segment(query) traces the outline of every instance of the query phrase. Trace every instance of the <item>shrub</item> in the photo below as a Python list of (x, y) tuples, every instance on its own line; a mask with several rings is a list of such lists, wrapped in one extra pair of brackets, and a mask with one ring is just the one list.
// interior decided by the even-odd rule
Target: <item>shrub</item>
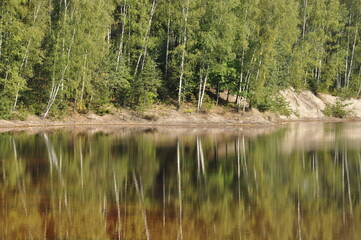
[(279, 95), (277, 95), (273, 100), (272, 98), (271, 105), (271, 111), (274, 112), (278, 113), (284, 116), (290, 116), (293, 112), (289, 104), (283, 96)]
[(213, 101), (209, 96), (208, 94), (205, 94), (203, 100), (202, 106), (201, 108), (201, 112), (207, 113), (207, 112), (211, 111), (214, 107), (215, 105)]
[(272, 112), (277, 113), (284, 116), (289, 116), (294, 113), (291, 108), (289, 104), (284, 97), (278, 94), (272, 97), (265, 98), (263, 102), (260, 103), (256, 106), (259, 111), (263, 112), (268, 111)]
[(345, 109), (345, 107), (349, 106), (351, 104), (346, 104), (342, 101), (339, 99), (338, 99), (335, 104), (327, 104), (324, 110), (324, 113), (326, 116), (339, 118), (343, 118), (349, 115), (351, 111)]
[(101, 105), (96, 108), (95, 109), (95, 113), (98, 115), (102, 116), (113, 113), (114, 109), (115, 109), (113, 105), (111, 104), (105, 104)]

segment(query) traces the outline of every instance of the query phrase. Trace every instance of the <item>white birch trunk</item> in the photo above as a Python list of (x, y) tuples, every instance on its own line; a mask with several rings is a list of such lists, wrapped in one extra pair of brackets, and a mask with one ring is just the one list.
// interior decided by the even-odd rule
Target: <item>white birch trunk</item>
[(170, 37), (170, 30), (171, 18), (171, 14), (170, 9), (171, 1), (169, 0), (168, 3), (168, 14), (167, 31), (167, 37), (166, 50), (165, 67), (165, 78), (167, 78), (168, 74), (168, 67), (169, 53)]
[(321, 82), (320, 81), (321, 76), (322, 72), (322, 56), (319, 61), (319, 64), (317, 78), (317, 83)]
[(346, 54), (345, 65), (345, 71), (344, 82), (345, 80), (344, 85), (344, 87), (347, 88), (348, 86), (347, 78), (348, 72), (348, 66), (349, 50), (349, 35), (348, 33), (347, 48)]
[(124, 38), (125, 31), (126, 17), (127, 16), (126, 9), (126, 0), (124, 0), (124, 6), (122, 11), (123, 15), (122, 23), (121, 36), (118, 52), (117, 59), (116, 73), (117, 72), (119, 71), (119, 66), (123, 52)]
[[(358, 91), (357, 96), (359, 96), (361, 92), (361, 83)], [(360, 65), (358, 77), (359, 79), (361, 75), (361, 67)]]
[(307, 14), (308, 0), (304, 0), (303, 3), (304, 1), (304, 12), (303, 19), (302, 34), (302, 38), (304, 41), (306, 30)]
[(179, 227), (177, 239), (179, 240), (183, 240), (183, 227), (182, 222), (183, 224), (182, 217), (183, 213), (182, 202), (182, 190), (181, 179), (181, 175), (180, 156), (180, 144), (178, 139), (177, 141), (177, 169), (178, 187), (179, 205)]
[(184, 70), (184, 65), (186, 49), (187, 39), (187, 27), (189, 8), (189, 0), (187, 0), (186, 6), (184, 8), (183, 6), (184, 24), (184, 28), (183, 45), (181, 61), (180, 75), (179, 80), (178, 99), (178, 105), (177, 109), (179, 110), (181, 106), (182, 96), (182, 89)]
[[(31, 37), (29, 37), (29, 38), (25, 52), (22, 62), (19, 69), (19, 77), (22, 77), (22, 70), (26, 67), (28, 60), (29, 49), (31, 44)], [(14, 112), (16, 108), (18, 100), (20, 89), (21, 80), (20, 80), (17, 85), (15, 97), (15, 99), (11, 112)], [(33, 15), (33, 23), (34, 27), (36, 25), (36, 21), (38, 17), (39, 11), (41, 6), (41, 2), (35, 9)], [(0, 33), (0, 38), (1, 36), (1, 31)], [(0, 43), (0, 47), (1, 49), (1, 45)]]
[(347, 178), (348, 194), (349, 204), (350, 212), (350, 216), (353, 217), (353, 211), (352, 200), (351, 189), (350, 178), (348, 164), (348, 160), (347, 151), (345, 147), (345, 154), (344, 152), (345, 160), (346, 177)]
[(250, 70), (247, 74), (246, 79), (245, 94), (245, 101), (243, 103), (242, 114), (246, 113), (245, 112), (246, 106), (246, 102), (248, 95), (250, 81), (251, 75)]
[(204, 178), (205, 178), (205, 170), (204, 155), (203, 151), (202, 144), (200, 137), (197, 136), (197, 155), (198, 167), (198, 171), (201, 171)]
[[(245, 79), (246, 85), (244, 88), (245, 92), (245, 95), (243, 105), (242, 114), (244, 114), (246, 107), (246, 103), (248, 95), (250, 82), (251, 76), (252, 74), (251, 73), (253, 69), (253, 66), (248, 69), (247, 74)], [(252, 54), (251, 62), (255, 61), (254, 60), (254, 58), (255, 50)], [(261, 61), (260, 59), (259, 65), (261, 65)], [(257, 81), (257, 78), (256, 79)]]
[(244, 56), (245, 52), (243, 48), (242, 54), (241, 65), (240, 77), (238, 93), (236, 104), (237, 104), (237, 112), (239, 112), (241, 103), (241, 96), (240, 96), (242, 91), (243, 75), (244, 60)]
[(206, 87), (209, 74), (209, 66), (207, 66), (206, 75), (205, 75), (203, 83), (201, 96), (199, 106), (199, 111), (202, 108), (204, 96), (205, 95), (205, 91)]
[(246, 154), (245, 139), (244, 135), (242, 135), (242, 146), (243, 162), (242, 160), (243, 164), (243, 168), (245, 176), (248, 177), (248, 169), (247, 158)]
[(137, 192), (139, 196), (139, 200), (142, 210), (142, 214), (145, 227), (146, 235), (146, 239), (149, 240), (150, 240), (150, 233), (148, 225), (147, 216), (145, 206), (144, 198), (144, 194), (141, 179), (138, 184), (138, 180), (135, 172), (133, 168), (133, 178), (135, 183), (136, 191)]
[(116, 200), (117, 212), (117, 218), (118, 230), (117, 228), (118, 236), (118, 240), (122, 239), (121, 238), (121, 220), (120, 203), (119, 191), (118, 189), (116, 179), (115, 172), (113, 172), (114, 188), (115, 196)]
[(43, 115), (44, 118), (46, 118), (50, 111), (53, 104), (54, 103), (59, 91), (60, 87), (63, 87), (63, 83), (65, 76), (66, 73), (69, 66), (69, 62), (72, 49), (72, 47), (74, 40), (76, 31), (74, 28), (72, 38), (70, 44), (67, 54), (67, 62), (62, 73), (60, 81), (56, 84), (55, 83), (55, 79), (53, 78), (52, 86), (52, 90), (51, 90), (47, 106), (45, 113)]
[(164, 233), (166, 222), (166, 188), (165, 171), (163, 167), (163, 185), (162, 183), (163, 187), (163, 215), (162, 219), (163, 223), (163, 235)]
[(198, 100), (197, 108), (197, 112), (201, 111), (200, 110), (200, 104), (202, 91), (203, 79), (203, 75), (204, 67), (202, 66), (200, 70), (199, 85)]
[[(31, 42), (31, 38), (29, 38), (28, 42), (24, 55), (22, 62), (19, 69), (19, 77), (22, 77), (22, 69), (26, 67), (28, 55), (29, 50)], [(15, 99), (11, 112), (14, 112), (16, 108), (18, 100), (18, 96), (19, 96), (21, 80), (19, 80), (17, 84), (16, 90)]]
[(344, 223), (346, 222), (345, 205), (345, 160), (344, 155), (343, 153), (342, 162), (342, 200), (343, 222)]
[(83, 104), (83, 100), (85, 87), (86, 74), (87, 60), (87, 54), (86, 52), (84, 59), (83, 69), (82, 80), (81, 94), (80, 97), (80, 105), (82, 108)]
[(144, 68), (146, 57), (147, 56), (148, 42), (149, 37), (152, 23), (152, 21), (155, 11), (157, 4), (158, 3), (154, 0), (153, 2), (149, 24), (147, 36), (147, 40), (144, 48), (144, 57), (143, 55), (141, 70), (145, 69)]
[(110, 48), (110, 44), (111, 34), (111, 26), (109, 26), (109, 29), (107, 35), (107, 42), (108, 50)]
[(302, 223), (301, 212), (300, 200), (299, 185), (298, 187), (298, 191), (297, 208), (297, 238), (298, 240), (302, 240), (302, 236), (301, 223)]
[[(142, 63), (141, 70), (143, 70), (145, 62), (147, 51), (148, 45), (148, 41), (152, 24), (153, 17), (156, 9), (157, 4), (156, 0), (153, 0), (153, 2), (150, 14), (147, 31), (144, 38), (144, 44), (143, 49), (140, 54), (135, 68), (134, 75), (135, 76), (137, 75), (138, 71), (141, 61), (142, 60)], [(141, 59), (143, 58), (143, 60)]]
[(240, 76), (240, 80), (239, 85), (238, 94), (236, 102), (237, 106), (237, 112), (239, 112), (241, 103), (241, 94), (242, 90), (243, 76), (243, 72), (241, 72)]
[(351, 75), (352, 71), (354, 55), (357, 41), (358, 33), (358, 23), (356, 23), (356, 27), (354, 39), (353, 45), (351, 53), (351, 57), (350, 61), (349, 68), (347, 76), (347, 85), (349, 85)]

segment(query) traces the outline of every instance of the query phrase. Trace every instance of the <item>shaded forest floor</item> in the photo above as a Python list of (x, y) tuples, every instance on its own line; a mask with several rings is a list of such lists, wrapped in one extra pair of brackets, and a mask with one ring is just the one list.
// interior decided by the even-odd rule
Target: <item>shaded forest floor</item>
[(255, 109), (250, 110), (243, 113), (235, 111), (234, 107), (223, 105), (210, 107), (205, 111), (197, 113), (195, 104), (184, 104), (181, 110), (177, 111), (175, 106), (171, 105), (155, 105), (143, 111), (135, 111), (123, 109), (113, 110), (111, 114), (100, 116), (91, 112), (86, 114), (72, 114), (62, 119), (46, 119), (36, 116), (29, 116), (25, 121), (15, 120), (0, 120), (0, 128), (35, 127), (74, 126), (83, 125), (128, 126), (205, 126), (213, 127), (254, 125), (270, 125), (290, 121), (340, 121), (361, 120), (361, 99), (353, 99), (343, 100), (343, 107), (347, 114), (343, 119), (326, 116), (324, 113), (326, 107), (335, 105), (339, 98), (326, 94), (320, 94), (316, 96), (309, 91), (298, 92), (292, 89), (279, 92), (286, 102), (287, 107), (290, 111), (290, 116), (284, 116), (278, 113), (268, 112), (260, 112)]

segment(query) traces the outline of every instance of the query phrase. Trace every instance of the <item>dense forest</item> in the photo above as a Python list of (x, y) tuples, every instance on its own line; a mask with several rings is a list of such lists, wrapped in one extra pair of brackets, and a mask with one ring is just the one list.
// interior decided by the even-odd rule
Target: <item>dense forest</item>
[(7, 118), (26, 112), (46, 117), (71, 111), (83, 113), (90, 111), (101, 113), (111, 106), (141, 109), (158, 102), (175, 105), (180, 109), (185, 102), (193, 103), (200, 110), (204, 102), (217, 103), (206, 94), (211, 90), (216, 94), (225, 91), (238, 96), (233, 108), (240, 110), (242, 99), (247, 99), (251, 106), (263, 110), (272, 109), (283, 103), (276, 93), (283, 88), (309, 89), (316, 93), (321, 91), (344, 96), (359, 96), (361, 92), (361, 48), (360, 42), (361, 0), (144, 0), (1, 0), (0, 7), (0, 117)]

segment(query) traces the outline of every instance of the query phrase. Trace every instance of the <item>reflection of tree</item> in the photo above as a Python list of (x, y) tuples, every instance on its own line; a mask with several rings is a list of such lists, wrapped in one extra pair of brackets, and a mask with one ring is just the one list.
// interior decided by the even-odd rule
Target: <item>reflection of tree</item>
[(59, 131), (42, 134), (0, 134), (0, 216), (4, 223), (0, 225), (0, 239), (178, 239), (276, 239), (360, 239), (361, 233), (358, 227), (361, 217), (360, 197), (361, 151), (342, 139), (342, 127), (334, 129), (335, 140), (332, 147), (319, 142), (312, 148), (299, 146), (282, 152), (279, 145), (287, 136), (287, 127), (267, 135), (250, 138), (243, 135), (235, 136), (223, 136), (222, 141), (215, 136), (201, 135), (188, 135), (169, 138), (165, 135), (136, 132), (128, 136), (118, 136), (114, 134), (75, 134)]

